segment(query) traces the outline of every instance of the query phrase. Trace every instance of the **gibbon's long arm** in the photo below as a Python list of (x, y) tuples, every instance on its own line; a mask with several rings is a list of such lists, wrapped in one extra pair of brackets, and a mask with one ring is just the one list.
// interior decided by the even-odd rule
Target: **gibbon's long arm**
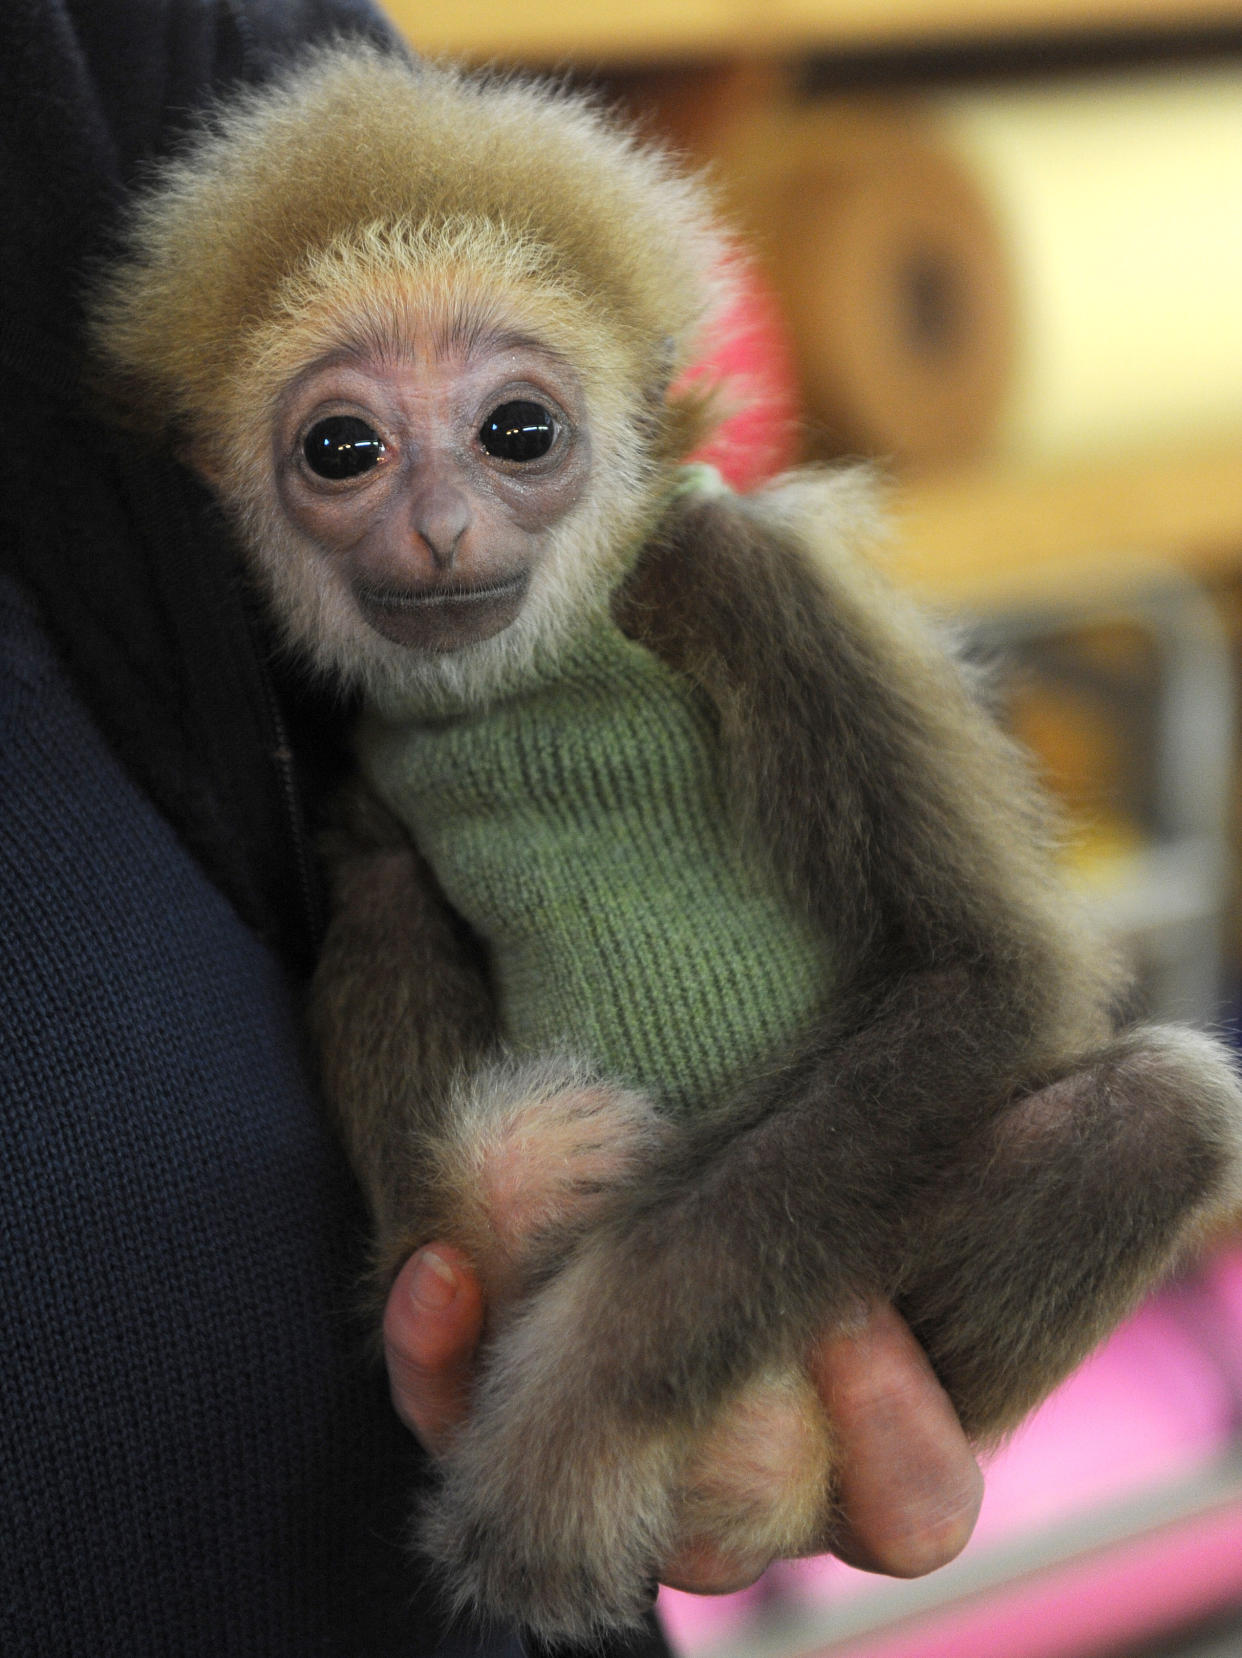
[(331, 887), (331, 918), (311, 992), (310, 1018), (322, 1083), (372, 1212), (375, 1287), (381, 1302), (395, 1272), (414, 1249), (438, 1235), (437, 1197), (426, 1154), (426, 1135), (443, 1116), (456, 1074), (482, 1063), (495, 1044), (495, 1013), (477, 946), (440, 896), (431, 873), (399, 823), (358, 786), (345, 797), (323, 846)]
[[(840, 510), (823, 484), (794, 484), (754, 502), (700, 502), (673, 514), (617, 604), (621, 623), (705, 687), (718, 708), (736, 796), (746, 802), (749, 832), (831, 932), (849, 969), (823, 1027), (799, 1050), (674, 1138), (638, 1187), (626, 1188), (500, 1332), (470, 1426), (455, 1448), (426, 1535), (464, 1598), (531, 1617), (544, 1632), (580, 1635), (634, 1617), (684, 1501), (688, 1449), (748, 1387), (799, 1366), (813, 1339), (878, 1296), (899, 1297), (971, 1431), (986, 1436), (1010, 1425), (1076, 1361), (1205, 1222), (1237, 1202), (1239, 1093), (1222, 1050), (1205, 1037), (1169, 1029), (1112, 1034), (1113, 969), (1059, 898), (1038, 807), (1017, 760), (977, 705), (964, 678), (895, 597), (887, 597), (831, 531)], [(831, 539), (805, 551), (808, 524), (828, 522)]]
[(895, 1295), (928, 1348), (969, 1431), (986, 1438), (1012, 1426), (1109, 1328), (1201, 1223), (1237, 1204), (1238, 1086), (1225, 1049), (1200, 1034), (1175, 1027), (1115, 1029), (1124, 976), (1078, 916), (1053, 865), (1056, 831), (1025, 759), (1010, 746), (929, 624), (852, 551), (861, 514), (845, 480), (805, 479), (752, 501), (721, 498), (675, 517), (638, 578), (664, 590), (659, 604), (633, 599), (634, 626), (648, 618), (649, 642), (701, 680), (719, 709), (737, 797), (747, 802), (750, 830), (852, 964), (842, 1008), (795, 1064), (790, 1080), (805, 1078), (805, 1104), (782, 1105), (783, 1078), (758, 1089), (757, 1110), (777, 1112), (779, 1157), (800, 1168), (794, 1122), (806, 1112), (809, 1153), (819, 1113), (854, 1150), (845, 1161), (865, 1203), (850, 1236), (867, 1239), (867, 1214), (891, 1235), (863, 1246), (863, 1285)]

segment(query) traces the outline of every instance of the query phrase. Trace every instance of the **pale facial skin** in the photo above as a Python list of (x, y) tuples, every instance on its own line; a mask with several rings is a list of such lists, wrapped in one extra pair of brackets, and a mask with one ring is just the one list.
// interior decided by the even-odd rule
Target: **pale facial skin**
[(589, 474), (590, 452), (581, 387), (575, 374), (553, 352), (518, 334), (494, 333), (469, 341), (412, 343), (390, 362), (345, 353), (319, 363), (298, 378), (282, 401), (274, 440), (277, 487), (287, 516), (341, 569), (364, 621), (387, 640), (422, 651), (447, 652), (490, 637), (510, 625), (520, 611), (547, 532), (579, 500)]

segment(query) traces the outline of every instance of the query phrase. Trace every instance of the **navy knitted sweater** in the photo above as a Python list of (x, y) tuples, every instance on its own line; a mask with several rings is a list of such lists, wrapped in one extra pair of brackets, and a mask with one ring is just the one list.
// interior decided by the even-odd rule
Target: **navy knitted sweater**
[(262, 75), (278, 53), (325, 29), (378, 27), (361, 0), (9, 0), (0, 9), (0, 377), (5, 439), (0, 500), (0, 1652), (7, 1658), (410, 1658), (515, 1651), (508, 1639), (445, 1632), (436, 1600), (403, 1547), (411, 1497), (424, 1473), (416, 1444), (397, 1422), (350, 1309), (363, 1255), (361, 1203), (305, 1078), (295, 990), (317, 947), (317, 898), (305, 824), (336, 757), (333, 722), (294, 681), (274, 675), (221, 526), (190, 479), (95, 424), (79, 383), (78, 283), (127, 184), (214, 87)]

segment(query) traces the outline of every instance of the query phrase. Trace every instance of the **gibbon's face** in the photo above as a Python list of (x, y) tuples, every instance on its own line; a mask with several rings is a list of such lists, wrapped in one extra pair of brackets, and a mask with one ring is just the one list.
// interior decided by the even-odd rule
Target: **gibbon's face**
[(297, 378), (283, 397), (276, 426), (274, 459), (279, 500), (291, 523), (333, 564), (365, 623), (384, 639), (416, 651), (449, 652), (500, 633), (519, 616), (548, 531), (579, 501), (590, 471), (590, 447), (579, 378), (554, 352), (517, 333), (494, 332), (484, 337), (409, 345), (396, 357), (342, 353), (314, 365)]

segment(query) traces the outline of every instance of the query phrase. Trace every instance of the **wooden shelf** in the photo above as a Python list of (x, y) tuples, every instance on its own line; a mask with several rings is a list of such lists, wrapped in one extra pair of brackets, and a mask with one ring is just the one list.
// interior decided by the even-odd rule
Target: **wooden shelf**
[(1052, 34), (1064, 36), (1110, 29), (1180, 31), (1242, 24), (1242, 4), (1210, 0), (762, 0), (602, 0), (594, 5), (566, 6), (563, 0), (527, 0), (520, 6), (506, 7), (474, 0), (387, 0), (386, 11), (417, 51), (538, 64), (620, 64), (676, 58), (841, 49)]
[(950, 473), (898, 479), (892, 492), (897, 534), (890, 565), (896, 578), (938, 599), (979, 609), (993, 609), (1057, 591), (1068, 597), (1140, 573), (1145, 564), (1174, 564), (1204, 577), (1242, 570), (1242, 433), (1181, 449), (1122, 456), (1097, 456), (1060, 467), (977, 466)]

